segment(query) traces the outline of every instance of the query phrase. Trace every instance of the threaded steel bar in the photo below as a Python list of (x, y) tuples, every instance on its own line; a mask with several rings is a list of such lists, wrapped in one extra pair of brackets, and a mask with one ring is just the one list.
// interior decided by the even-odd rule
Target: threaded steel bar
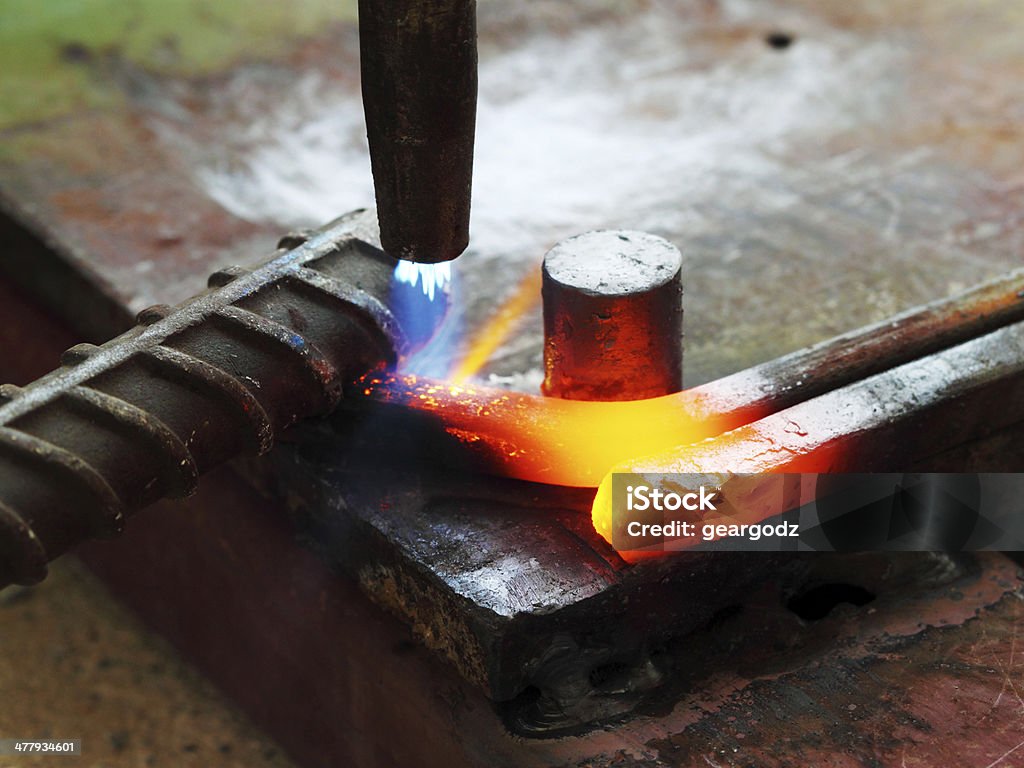
[(45, 577), (48, 561), (86, 539), (119, 533), (127, 515), (161, 498), (192, 494), (200, 474), (238, 454), (267, 452), (278, 432), (300, 419), (328, 412), (339, 400), (345, 384), (378, 367), (393, 363), (405, 343), (399, 322), (385, 304), (395, 263), (374, 244), (372, 214), (355, 212), (312, 232), (286, 236), (271, 261), (251, 270), (234, 266), (211, 275), (209, 291), (173, 309), (160, 305), (140, 312), (137, 327), (101, 346), (77, 344), (61, 356), (62, 367), (25, 387), (0, 386), (0, 588), (8, 583), (33, 584)]

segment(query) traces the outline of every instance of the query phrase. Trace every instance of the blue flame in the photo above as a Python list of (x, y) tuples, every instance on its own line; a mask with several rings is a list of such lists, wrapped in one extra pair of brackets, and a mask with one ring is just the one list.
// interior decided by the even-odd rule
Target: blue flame
[(455, 298), (457, 283), (451, 263), (431, 264), (420, 264), (408, 261), (399, 261), (394, 271), (387, 304), (394, 314), (409, 345), (398, 367), (406, 373), (443, 378), (451, 368), (462, 324), (462, 312)]
[(398, 262), (394, 275), (396, 280), (414, 286), (420, 284), (423, 292), (432, 302), (438, 292), (447, 290), (451, 280), (451, 262), (446, 262), (431, 264), (425, 264), (402, 260)]

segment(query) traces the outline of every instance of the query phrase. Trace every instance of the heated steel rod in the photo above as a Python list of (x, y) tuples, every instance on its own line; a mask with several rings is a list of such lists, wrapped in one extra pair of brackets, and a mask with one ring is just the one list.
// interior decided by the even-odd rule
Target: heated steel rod
[[(383, 370), (405, 344), (400, 322), (386, 307), (394, 262), (373, 245), (372, 224), (365, 214), (353, 214), (309, 234), (288, 236), (274, 259), (257, 269), (229, 268), (210, 277), (211, 291), (176, 308), (154, 307), (139, 313), (139, 326), (103, 346), (79, 345), (65, 352), (62, 368), (23, 388), (0, 388), (0, 583), (34, 583), (45, 576), (47, 562), (86, 538), (118, 532), (126, 515), (162, 497), (187, 495), (202, 472), (243, 452), (267, 451), (275, 435), (294, 421), (333, 409), (345, 383), (359, 379), (371, 399), (398, 406), (402, 420), (424, 416), (455, 441), (460, 461), (516, 477), (570, 485), (596, 486), (608, 469), (620, 461), (686, 441), (670, 422), (661, 432), (666, 442), (642, 452), (624, 440), (588, 464), (572, 460), (600, 431), (616, 430), (614, 414), (665, 400), (708, 437), (1024, 319), (1024, 272), (1017, 272), (963, 294), (687, 392), (657, 400), (620, 403), (577, 402), (494, 391), (453, 388), (445, 383), (388, 379)], [(627, 418), (623, 427), (642, 434), (649, 425)]]
[[(920, 359), (889, 369), (795, 405), (695, 445), (679, 446), (650, 456), (636, 456), (612, 470), (636, 475), (636, 482), (654, 484), (664, 475), (691, 475), (696, 485), (705, 483), (730, 502), (730, 523), (757, 523), (787, 510), (782, 494), (768, 494), (777, 504), (765, 505), (765, 490), (777, 488), (781, 473), (903, 472), (970, 471), (1020, 472), (1024, 467), (1024, 458), (1019, 448), (1024, 411), (1024, 323), (1016, 323)], [(595, 528), (610, 542), (614, 540), (610, 472), (600, 489), (593, 511)]]
[(596, 487), (611, 466), (630, 459), (716, 435), (878, 373), (936, 353), (1024, 319), (1024, 270), (1018, 270), (970, 289), (961, 294), (920, 307), (878, 323), (677, 394), (651, 400), (616, 403), (575, 402), (477, 386), (453, 387), (446, 382), (419, 378), (388, 377), (368, 381), (364, 393), (371, 401), (367, 406), (380, 420), (392, 417), (407, 424), (416, 421), (438, 434), (424, 454), (479, 469), (522, 479), (569, 486)]

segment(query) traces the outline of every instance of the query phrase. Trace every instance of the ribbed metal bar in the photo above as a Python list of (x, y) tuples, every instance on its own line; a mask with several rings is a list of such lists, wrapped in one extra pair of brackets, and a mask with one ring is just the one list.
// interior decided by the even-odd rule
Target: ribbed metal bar
[[(317, 268), (317, 264), (313, 263), (303, 267), (296, 268), (293, 273), (294, 278), (318, 292), (335, 305), (338, 310), (348, 312), (352, 306), (359, 306), (362, 312), (354, 318), (365, 324), (365, 329), (371, 333), (383, 333), (389, 338), (405, 341), (404, 333), (398, 326), (396, 319), (384, 302), (362, 290), (333, 278)], [(403, 348), (396, 351), (403, 353), (407, 350)]]
[(191, 495), (197, 487), (199, 474), (195, 461), (184, 442), (162, 421), (141, 409), (117, 397), (83, 386), (72, 387), (67, 394), (69, 398), (91, 410), (100, 418), (105, 417), (115, 424), (115, 428), (127, 431), (131, 438), (148, 445), (156, 452), (164, 469), (163, 486), (166, 495), (173, 497), (183, 497)]
[(372, 214), (357, 212), (288, 242), (295, 247), (277, 251), (269, 262), (254, 268), (225, 268), (212, 277), (211, 290), (173, 309), (163, 306), (139, 313), (137, 327), (102, 346), (77, 345), (62, 356), (62, 368), (23, 388), (0, 387), (0, 583), (34, 583), (45, 575), (45, 563), (87, 537), (120, 531), (125, 515), (161, 497), (191, 494), (200, 473), (246, 450), (259, 454), (269, 450), (276, 433), (300, 418), (323, 414), (336, 405), (347, 383), (393, 362), (405, 344), (399, 323), (385, 306), (395, 262), (374, 246)]
[(295, 331), (277, 322), (245, 309), (235, 306), (227, 306), (217, 311), (217, 317), (227, 320), (248, 332), (256, 338), (276, 342), (284, 353), (290, 352), (292, 357), (299, 361), (311, 380), (319, 389), (322, 400), (322, 406), (325, 411), (334, 407), (340, 398), (342, 385), (332, 364), (317, 346)]
[(274, 432), (269, 416), (251, 392), (238, 380), (218, 367), (178, 350), (165, 346), (157, 346), (141, 354), (162, 374), (176, 380), (187, 382), (226, 409), (238, 426), (239, 431), (247, 435), (251, 453), (258, 456), (265, 453), (273, 446)]
[(7, 427), (0, 427), (0, 455), (6, 454), (28, 465), (40, 468), (57, 482), (70, 484), (88, 492), (94, 503), (92, 507), (76, 497), (72, 488), (68, 488), (68, 505), (74, 507), (74, 512), (80, 515), (82, 510), (93, 511), (88, 527), (91, 534), (100, 536), (116, 534), (123, 529), (125, 514), (122, 500), (103, 476), (87, 461), (71, 452), (32, 435)]
[(40, 582), (47, 574), (47, 552), (29, 524), (11, 508), (0, 502), (0, 583), (11, 583), (30, 584)]

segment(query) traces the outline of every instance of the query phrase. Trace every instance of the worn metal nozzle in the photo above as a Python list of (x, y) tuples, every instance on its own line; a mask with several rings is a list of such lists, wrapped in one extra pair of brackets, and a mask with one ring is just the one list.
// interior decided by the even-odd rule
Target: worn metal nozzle
[(477, 90), (476, 0), (359, 0), (359, 20), (362, 93), (383, 250), (395, 258), (423, 263), (448, 262), (462, 253), (468, 244)]

